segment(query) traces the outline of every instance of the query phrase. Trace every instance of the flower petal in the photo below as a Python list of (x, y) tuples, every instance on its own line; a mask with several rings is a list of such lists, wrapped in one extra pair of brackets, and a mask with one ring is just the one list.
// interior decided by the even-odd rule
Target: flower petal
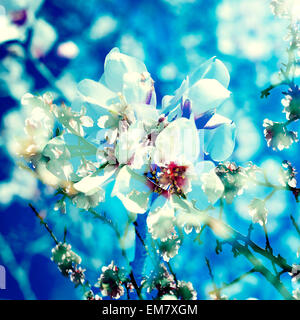
[(193, 112), (196, 117), (202, 113), (215, 108), (219, 107), (222, 102), (230, 96), (230, 92), (218, 81), (214, 79), (201, 79), (195, 83), (192, 87), (188, 89), (184, 96), (184, 99), (189, 99), (191, 102)]
[(101, 106), (103, 108), (110, 109), (111, 104), (119, 102), (117, 95), (102, 84), (93, 80), (85, 79), (78, 84), (78, 89), (84, 100), (84, 101)]
[(160, 239), (161, 241), (165, 241), (171, 238), (175, 233), (175, 216), (174, 209), (171, 204), (170, 201), (166, 201), (166, 199), (162, 197), (158, 197), (154, 202), (147, 218), (147, 225), (151, 234), (154, 239)]
[(142, 138), (145, 136), (145, 132), (143, 126), (141, 122), (137, 122), (133, 124), (128, 127), (126, 123), (120, 122), (119, 131), (119, 136), (117, 140), (117, 144), (115, 150), (115, 155), (118, 160), (119, 164), (127, 164), (132, 161), (135, 153), (140, 147), (142, 147), (140, 143)]
[(212, 57), (212, 58), (203, 63), (198, 69), (193, 72), (189, 78), (190, 80), (190, 86), (191, 86), (201, 79), (214, 79), (218, 80), (226, 89), (228, 87), (230, 80), (230, 76), (228, 71), (225, 65), (218, 59), (215, 58), (217, 57)]
[(146, 125), (149, 126), (156, 124), (157, 124), (159, 117), (159, 111), (153, 107), (149, 105), (145, 104), (135, 104), (134, 103), (133, 108), (135, 115), (135, 117), (138, 122), (141, 122)]
[(123, 77), (125, 73), (130, 72), (135, 72), (140, 73), (147, 72), (146, 66), (139, 60), (133, 57), (120, 53), (119, 48), (113, 48), (108, 54), (105, 59), (104, 68), (104, 81), (108, 88), (115, 92), (122, 92), (123, 86)]
[(203, 130), (204, 134), (204, 152), (209, 154), (211, 158), (215, 161), (223, 161), (227, 159), (232, 153), (234, 149), (235, 143), (236, 131), (236, 127), (234, 123), (230, 120), (224, 117), (216, 115), (206, 124), (205, 128), (211, 128), (211, 130)]
[(123, 79), (124, 83), (123, 84), (123, 94), (126, 100), (126, 102), (131, 104), (134, 103), (151, 104), (156, 106), (156, 98), (153, 83), (153, 81), (148, 72), (141, 73), (133, 72), (128, 72), (124, 74)]
[(102, 186), (115, 172), (116, 168), (112, 166), (110, 166), (101, 171), (102, 175), (94, 176), (90, 175), (85, 177), (78, 182), (73, 185), (76, 190), (83, 193), (88, 194), (93, 190), (98, 188)]
[(195, 124), (193, 119), (191, 120), (184, 118), (180, 118), (170, 123), (158, 136), (155, 143), (156, 147), (154, 158), (157, 164), (162, 163), (169, 163), (175, 160), (179, 165), (180, 163), (184, 164), (187, 160), (190, 162), (195, 162), (199, 155), (199, 138)]
[(224, 186), (220, 179), (216, 174), (214, 170), (211, 170), (210, 172), (202, 174), (200, 179), (202, 183), (202, 189), (207, 197), (208, 201), (212, 204), (214, 204), (222, 195), (224, 191)]
[(111, 195), (116, 196), (120, 199), (127, 210), (134, 213), (145, 213), (148, 207), (149, 199), (151, 194), (150, 190), (147, 186), (147, 182), (146, 178), (142, 176), (137, 174), (127, 166), (124, 166), (117, 175), (115, 184)]
[(187, 198), (199, 209), (202, 210), (206, 209), (210, 204), (209, 199), (203, 188), (203, 182), (201, 179), (202, 176), (214, 170), (215, 166), (213, 162), (209, 161), (201, 161), (196, 164), (195, 169), (196, 175), (196, 179), (192, 181), (191, 191), (187, 194)]

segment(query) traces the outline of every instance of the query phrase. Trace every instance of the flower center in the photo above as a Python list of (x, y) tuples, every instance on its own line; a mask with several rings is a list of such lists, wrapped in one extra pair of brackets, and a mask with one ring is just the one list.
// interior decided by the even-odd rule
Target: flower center
[(160, 167), (156, 165), (152, 166), (151, 170), (146, 175), (150, 183), (150, 187), (152, 188), (152, 191), (167, 197), (172, 194), (176, 194), (184, 197), (183, 187), (185, 186), (187, 179), (185, 174), (188, 166), (180, 166), (172, 162), (165, 167)]

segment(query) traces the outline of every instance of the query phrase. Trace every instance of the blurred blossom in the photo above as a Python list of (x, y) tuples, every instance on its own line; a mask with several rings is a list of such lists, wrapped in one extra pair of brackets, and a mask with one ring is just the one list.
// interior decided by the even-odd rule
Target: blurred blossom
[(177, 69), (176, 65), (173, 63), (168, 64), (163, 66), (162, 67), (160, 71), (160, 77), (165, 80), (167, 81), (171, 81), (175, 79), (176, 79), (178, 70)]
[(44, 0), (35, 0), (37, 1), (29, 0), (2, 0), (0, 4), (0, 43), (5, 41), (12, 40), (19, 40), (24, 41), (27, 32), (30, 26), (34, 25), (35, 21), (35, 14), (43, 4)]
[(142, 42), (135, 38), (135, 36), (131, 34), (127, 33), (123, 35), (122, 36), (120, 40), (120, 49), (125, 53), (136, 57), (141, 60), (144, 60), (145, 58), (145, 54)]
[(117, 31), (116, 30), (118, 26), (118, 21), (110, 15), (104, 15), (97, 18), (92, 25), (89, 32), (89, 35), (92, 40), (99, 40), (109, 35), (115, 31)]
[(39, 58), (45, 56), (49, 50), (50, 50), (57, 38), (57, 35), (55, 29), (46, 21), (42, 19), (38, 19), (35, 23), (33, 31), (33, 34), (31, 43), (31, 47), (30, 49), (32, 54), (35, 58)]
[(300, 20), (300, 4), (298, 0), (272, 0), (271, 3), (271, 7), (274, 14), (275, 15), (279, 17), (292, 19), (290, 20), (293, 22), (299, 22)]
[(62, 43), (58, 46), (57, 50), (57, 54), (62, 57), (69, 59), (75, 59), (79, 52), (79, 48), (78, 47), (75, 43), (71, 41), (67, 41), (67, 42)]
[(300, 300), (300, 289), (298, 288), (293, 291), (293, 296), (296, 300)]
[(17, 60), (9, 56), (8, 56), (1, 60), (2, 66), (0, 69), (0, 86), (14, 98), (19, 100), (27, 92), (31, 90), (33, 83), (33, 79), (29, 77), (26, 71), (24, 64)]
[(18, 168), (12, 172), (12, 176), (10, 180), (5, 181), (1, 181), (0, 186), (0, 204), (7, 206), (12, 201), (17, 198), (17, 199), (26, 201), (33, 200), (37, 197), (39, 193), (37, 181), (35, 177), (29, 172), (24, 171), (24, 169)]
[(270, 147), (274, 150), (279, 149), (277, 150), (282, 150), (290, 147), (292, 143), (297, 142), (298, 142), (298, 133), (294, 131), (291, 131), (287, 129), (285, 124), (284, 123), (276, 122), (271, 121), (273, 120), (265, 119), (263, 124), (264, 130), (264, 135), (268, 145), (268, 147)]
[(265, 201), (263, 200), (254, 198), (251, 202), (249, 206), (249, 212), (251, 216), (254, 223), (258, 223), (257, 222), (261, 225), (266, 224), (267, 222), (267, 217), (268, 211), (265, 206)]
[(238, 132), (237, 139), (237, 147), (235, 151), (235, 156), (241, 161), (246, 161), (254, 156), (259, 150), (261, 146), (261, 139), (259, 131), (253, 123), (251, 117), (244, 117), (237, 121), (237, 128)]
[(291, 276), (292, 277), (292, 281), (295, 282), (299, 281), (300, 277), (300, 265), (293, 264), (292, 266), (292, 270), (291, 273), (289, 273)]
[(268, 59), (275, 54), (278, 56), (282, 54), (283, 50), (282, 45), (282, 39), (285, 33), (285, 29), (282, 23), (274, 20), (270, 11), (263, 0), (224, 0), (217, 6), (217, 13), (219, 20), (217, 31), (219, 51), (229, 55), (237, 55), (254, 61), (258, 61)]
[(9, 17), (5, 15), (5, 8), (1, 6), (0, 7), (0, 43), (3, 42), (11, 40), (20, 39), (18, 38), (24, 39), (24, 34), (20, 28), (11, 21), (10, 21)]
[[(49, 104), (46, 96), (37, 98), (36, 98), (29, 94), (23, 97), (22, 102), (23, 109), (20, 113), (16, 112), (7, 116), (6, 121), (7, 125), (6, 130), (6, 136), (9, 149), (12, 154), (24, 157), (25, 159), (29, 159), (41, 153), (52, 134), (54, 123), (54, 118), (51, 113)], [(24, 124), (16, 129), (15, 126), (16, 121)]]

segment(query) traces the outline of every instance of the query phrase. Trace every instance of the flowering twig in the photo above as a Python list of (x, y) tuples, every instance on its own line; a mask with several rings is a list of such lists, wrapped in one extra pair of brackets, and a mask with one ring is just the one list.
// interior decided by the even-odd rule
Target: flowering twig
[[(120, 241), (121, 239), (121, 235), (117, 228), (110, 219), (108, 219), (105, 215), (97, 213), (97, 212), (90, 208), (88, 211), (93, 214), (94, 218), (98, 219), (107, 224), (113, 229), (120, 244), (121, 252), (123, 257), (125, 258), (127, 265), (130, 265), (129, 260), (127, 256), (126, 252), (122, 246)], [(141, 289), (137, 283), (136, 281), (133, 273), (131, 269), (129, 276), (136, 291), (139, 298), (139, 299), (143, 300), (142, 294), (141, 293)]]
[[(70, 250), (70, 246), (65, 243), (67, 231), (65, 227), (64, 234), (63, 243), (59, 242), (53, 232), (48, 225), (44, 220), (44, 219), (38, 212), (32, 204), (29, 204), (29, 206), (38, 218), (39, 218), (40, 222), (46, 229), (57, 246), (52, 250), (53, 255), (57, 254), (57, 258), (58, 260), (51, 258), (54, 262), (58, 264), (59, 269), (64, 276), (70, 275), (70, 279), (75, 285), (76, 288), (80, 285), (83, 290), (85, 296), (87, 296), (90, 291), (91, 286), (89, 281), (85, 277), (84, 273), (85, 269), (80, 268), (82, 267), (77, 267), (77, 264), (80, 263), (81, 258), (73, 252), (68, 253), (68, 250)], [(76, 266), (73, 266), (73, 261), (71, 257), (73, 255), (76, 262)], [(60, 261), (61, 258), (68, 260), (65, 266), (63, 261)], [(60, 253), (61, 248), (64, 253)]]
[(53, 233), (53, 232), (49, 227), (47, 223), (45, 222), (43, 218), (38, 212), (33, 205), (29, 203), (29, 206), (32, 210), (36, 216), (37, 217), (39, 218), (41, 224), (44, 225), (44, 226), (54, 241), (57, 246), (59, 243), (54, 234)]

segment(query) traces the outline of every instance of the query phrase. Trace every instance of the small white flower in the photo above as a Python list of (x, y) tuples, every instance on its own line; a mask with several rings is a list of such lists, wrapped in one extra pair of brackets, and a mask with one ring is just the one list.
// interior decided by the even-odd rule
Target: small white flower
[(293, 297), (297, 300), (300, 300), (300, 289), (298, 288), (296, 289), (291, 293), (293, 293)]
[(251, 202), (249, 206), (249, 212), (252, 218), (253, 222), (254, 223), (258, 223), (261, 225), (266, 224), (267, 222), (267, 217), (268, 211), (265, 206), (265, 201), (260, 199), (254, 198)]
[(293, 264), (292, 266), (292, 270), (291, 273), (289, 273), (291, 276), (292, 277), (292, 281), (295, 282), (299, 281), (300, 277), (300, 265)]
[(52, 107), (46, 95), (42, 97), (34, 96), (28, 93), (24, 95), (21, 102), (22, 106), (21, 113), (24, 118), (25, 127), (22, 131), (15, 130), (13, 133), (12, 141), (12, 150), (18, 155), (29, 159), (36, 155), (40, 154), (52, 135), (54, 124), (54, 117), (52, 113)]
[(161, 241), (165, 241), (173, 237), (175, 233), (175, 219), (174, 210), (170, 204), (167, 202), (161, 207), (157, 207), (156, 209), (152, 209), (147, 218), (147, 223), (149, 231), (154, 239), (160, 239)]
[(298, 133), (296, 132), (287, 130), (287, 129), (284, 123), (276, 122), (271, 121), (273, 120), (265, 119), (263, 125), (263, 127), (265, 127), (264, 131), (264, 135), (267, 142), (268, 147), (270, 147), (274, 150), (278, 149), (280, 151), (291, 146), (292, 143), (297, 142), (298, 142)]
[(197, 298), (197, 293), (193, 287), (192, 283), (191, 282), (179, 281), (177, 283), (177, 296), (183, 300), (196, 300)]

